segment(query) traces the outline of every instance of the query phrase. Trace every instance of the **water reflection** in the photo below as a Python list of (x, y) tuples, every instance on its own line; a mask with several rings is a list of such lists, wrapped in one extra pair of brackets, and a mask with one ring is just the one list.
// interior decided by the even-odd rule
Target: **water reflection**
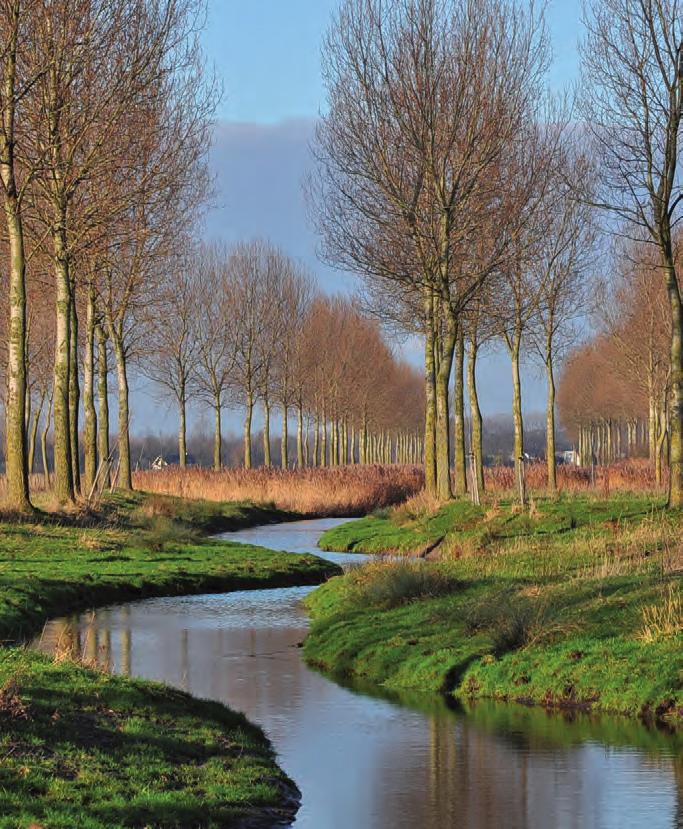
[(683, 774), (680, 739), (629, 721), (555, 715), (516, 706), (480, 704), (466, 711), (451, 709), (443, 698), (432, 696), (396, 696), (363, 686), (344, 687), (309, 669), (301, 658), (300, 645), (308, 625), (299, 603), (311, 587), (206, 596), (150, 600), (55, 622), (46, 628), (40, 646), (43, 650), (68, 652), (116, 672), (162, 680), (200, 696), (224, 701), (261, 725), (274, 743), (281, 763), (302, 790), (303, 802), (295, 826), (318, 829), (396, 829), (403, 827), (482, 829), (575, 829), (637, 827), (676, 829), (683, 827)]

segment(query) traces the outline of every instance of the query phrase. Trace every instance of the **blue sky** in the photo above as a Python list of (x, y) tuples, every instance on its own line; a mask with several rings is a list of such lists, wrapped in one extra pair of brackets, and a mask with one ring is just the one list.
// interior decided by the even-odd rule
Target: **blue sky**
[[(325, 97), (320, 72), (320, 43), (338, 4), (337, 0), (256, 0), (250, 3), (239, 0), (210, 0), (209, 23), (204, 38), (205, 50), (225, 85), (225, 97), (218, 116), (227, 120), (276, 125), (283, 120), (315, 117), (324, 106)], [(549, 80), (557, 88), (576, 78), (578, 71), (577, 40), (580, 28), (580, 0), (552, 0), (548, 9), (548, 21), (553, 42), (554, 64)]]
[[(325, 94), (320, 71), (320, 44), (339, 0), (209, 0), (209, 18), (203, 41), (207, 57), (224, 85), (224, 97), (219, 107), (211, 163), (217, 186), (216, 205), (207, 218), (206, 236), (233, 242), (244, 238), (267, 237), (310, 267), (326, 291), (333, 292), (352, 290), (355, 279), (322, 265), (316, 257), (317, 239), (308, 222), (300, 183), (311, 165), (308, 147), (316, 117), (325, 108)], [(557, 91), (578, 79), (577, 41), (580, 33), (580, 0), (551, 0), (547, 11), (554, 58), (548, 82)], [(485, 415), (510, 411), (511, 387), (509, 361), (504, 353), (487, 354), (479, 362), (480, 397)], [(153, 405), (155, 425), (163, 431), (175, 430), (176, 416), (173, 408), (153, 403), (153, 390), (141, 377), (135, 385), (138, 407), (133, 428), (142, 432)], [(542, 373), (532, 365), (525, 370), (523, 379), (524, 405), (529, 412), (544, 409), (545, 388)], [(419, 364), (422, 354), (418, 342), (396, 345), (410, 361)], [(226, 417), (227, 429), (239, 430), (239, 415)]]

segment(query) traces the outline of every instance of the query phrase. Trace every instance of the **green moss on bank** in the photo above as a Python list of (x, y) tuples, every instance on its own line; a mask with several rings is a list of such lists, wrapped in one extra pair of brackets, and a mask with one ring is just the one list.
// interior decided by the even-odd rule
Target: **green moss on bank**
[[(0, 649), (0, 827), (145, 827), (271, 826), (278, 819), (294, 816), (297, 805), (297, 788), (280, 772), (263, 732), (230, 710), (152, 683), (113, 677), (67, 662), (56, 662), (18, 646)], [(340, 570), (315, 556), (288, 554), (206, 538), (204, 534), (293, 517), (257, 506), (182, 501), (174, 498), (137, 494), (107, 498), (97, 513), (38, 517), (30, 522), (6, 521), (0, 525), (0, 638), (9, 643), (37, 632), (47, 618), (102, 604), (146, 597), (318, 583)]]
[(516, 512), (509, 503), (476, 512), (470, 504), (451, 503), (434, 516), (408, 517), (400, 509), (327, 533), (326, 547), (341, 536), (345, 549), (374, 549), (393, 536), (394, 550), (417, 551), (441, 533), (444, 538), (436, 549), (443, 560), (416, 565), (443, 574), (436, 584), (452, 584), (448, 595), (430, 595), (429, 580), (421, 575), (416, 593), (403, 565), (385, 564), (385, 572), (361, 571), (330, 581), (308, 597), (314, 623), (304, 651), (309, 660), (325, 669), (367, 678), (391, 688), (445, 689), (462, 698), (490, 698), (676, 719), (683, 719), (683, 632), (680, 606), (681, 584), (681, 515), (667, 515), (637, 497), (605, 501), (582, 499), (539, 502), (532, 514)]

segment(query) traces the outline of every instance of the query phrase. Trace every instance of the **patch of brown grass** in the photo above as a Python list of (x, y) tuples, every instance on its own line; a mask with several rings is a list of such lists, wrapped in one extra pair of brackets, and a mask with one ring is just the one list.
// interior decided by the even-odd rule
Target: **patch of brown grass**
[(254, 470), (226, 469), (219, 472), (198, 468), (181, 469), (177, 467), (167, 467), (162, 470), (138, 472), (134, 475), (135, 488), (149, 492), (186, 498), (228, 502), (247, 502), (274, 506), (279, 509), (311, 516), (340, 515), (363, 515), (375, 509), (397, 504), (418, 493), (423, 488), (423, 471), (415, 466), (347, 466), (329, 469), (285, 470), (260, 468)]

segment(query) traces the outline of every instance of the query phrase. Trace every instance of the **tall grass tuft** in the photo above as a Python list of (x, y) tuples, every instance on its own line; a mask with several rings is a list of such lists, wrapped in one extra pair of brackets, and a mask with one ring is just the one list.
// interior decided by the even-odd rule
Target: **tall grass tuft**
[(650, 643), (664, 637), (683, 632), (683, 595), (679, 584), (670, 583), (667, 587), (660, 602), (642, 608), (642, 627), (640, 638), (644, 641)]
[(396, 607), (418, 599), (432, 598), (452, 593), (459, 588), (461, 582), (444, 568), (413, 559), (386, 560), (372, 561), (351, 569), (345, 577), (345, 602), (349, 607), (363, 608), (369, 606), (388, 608)]

